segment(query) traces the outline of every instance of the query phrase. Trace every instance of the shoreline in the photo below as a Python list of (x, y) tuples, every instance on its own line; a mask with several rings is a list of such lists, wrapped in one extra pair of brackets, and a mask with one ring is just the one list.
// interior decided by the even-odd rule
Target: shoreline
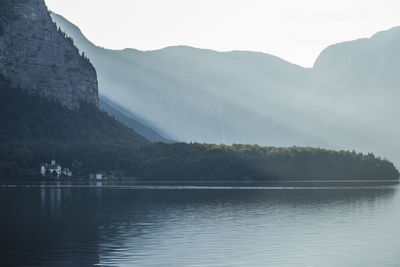
[(126, 180), (128, 181), (114, 180), (92, 180), (90, 181), (16, 181), (10, 182), (4, 181), (0, 182), (0, 187), (4, 188), (21, 187), (50, 187), (73, 188), (89, 188), (93, 187), (137, 189), (186, 189), (208, 189), (235, 189), (280, 188), (310, 188), (314, 187), (319, 188), (331, 188), (362, 187), (392, 186), (400, 184), (400, 180), (315, 180), (293, 181), (138, 181)]

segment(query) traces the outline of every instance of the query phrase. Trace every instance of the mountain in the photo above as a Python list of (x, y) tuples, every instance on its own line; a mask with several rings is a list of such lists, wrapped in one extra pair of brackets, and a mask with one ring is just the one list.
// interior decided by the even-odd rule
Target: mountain
[[(84, 160), (96, 162), (96, 172), (106, 163), (96, 160), (99, 154), (107, 152), (100, 150), (108, 148), (113, 151), (134, 150), (149, 143), (146, 139), (102, 111), (98, 107), (98, 87), (96, 71), (88, 59), (81, 55), (71, 39), (61, 32), (52, 21), (43, 0), (1, 0), (0, 5), (0, 148), (0, 179), (22, 179), (41, 178), (37, 168), (43, 162), (56, 156), (69, 166), (82, 166), (82, 161), (77, 160), (83, 155), (87, 156)], [(81, 167), (75, 169), (79, 176)], [(122, 156), (119, 161), (124, 161)]]
[(46, 6), (43, 0), (2, 0), (0, 7), (0, 73), (6, 77), (14, 85), (56, 100), (71, 109), (78, 109), (81, 101), (98, 106), (98, 88), (96, 71), (88, 59), (81, 55), (71, 39), (66, 37), (51, 20)]
[(0, 143), (29, 142), (54, 142), (58, 143), (85, 142), (95, 142), (126, 141), (139, 146), (148, 143), (146, 139), (134, 132), (134, 131), (103, 112), (99, 111), (97, 107), (91, 104), (81, 102), (79, 109), (71, 110), (54, 100), (32, 93), (27, 90), (13, 87), (11, 83), (0, 74)]
[[(169, 142), (174, 138), (169, 135), (150, 122), (145, 119), (146, 116), (141, 117), (136, 114), (132, 113), (129, 109), (117, 104), (118, 102), (114, 102), (115, 97), (111, 97), (113, 92), (118, 93), (118, 91), (113, 88), (118, 85), (111, 84), (108, 91), (107, 89), (108, 95), (105, 95), (103, 90), (101, 90), (100, 99), (100, 108), (115, 118), (133, 129), (152, 142)], [(86, 38), (76, 26), (70, 23), (62, 17), (52, 12), (49, 12), (53, 19), (57, 17), (57, 25), (61, 26), (63, 31), (71, 33), (74, 37), (73, 39), (75, 44), (83, 51), (87, 54), (87, 51), (99, 52), (101, 57), (102, 49), (97, 47), (89, 41)], [(99, 75), (99, 86), (105, 89), (103, 75)], [(109, 59), (105, 58), (104, 60), (104, 64), (108, 65), (106, 61)], [(117, 79), (112, 74), (111, 75), (111, 79)], [(108, 69), (107, 68), (106, 72), (102, 71), (102, 74), (107, 73)], [(100, 67), (98, 64), (96, 67)]]
[(317, 137), (309, 135), (301, 119), (296, 120), (299, 116), (294, 100), (296, 95), (301, 95), (310, 71), (267, 54), (239, 51), (224, 53), (189, 47), (170, 47), (157, 51), (144, 52), (132, 49), (118, 51), (105, 49), (96, 46), (86, 39), (79, 29), (57, 14), (51, 13), (53, 19), (74, 41), (79, 48), (90, 58), (98, 73), (100, 93), (117, 105), (163, 131), (169, 138), (180, 141), (193, 141), (217, 143), (252, 143), (276, 145), (311, 144)]
[(333, 45), (328, 47), (320, 54), (315, 63), (313, 68), (315, 75), (326, 81), (334, 80), (340, 82), (332, 87), (337, 88), (348, 89), (353, 91), (362, 88), (363, 91), (382, 89), (386, 90), (391, 89), (400, 82), (399, 72), (400, 68), (398, 61), (400, 54), (398, 47), (400, 43), (400, 27), (395, 27), (391, 29), (377, 33), (370, 38), (365, 38)]
[[(399, 177), (399, 172), (392, 163), (371, 154), (298, 147), (281, 148), (252, 145), (224, 145), (150, 142), (120, 122), (99, 110), (96, 78), (94, 69), (89, 60), (73, 46), (73, 41), (56, 28), (49, 20), (49, 15), (43, 0), (2, 0), (1, 46), (8, 49), (2, 51), (0, 81), (0, 180), (44, 180), (39, 171), (40, 164), (53, 158), (71, 168), (76, 178), (86, 178), (91, 173), (102, 172), (124, 174), (135, 179), (157, 181), (270, 181), (316, 180), (391, 179), (395, 183)], [(148, 106), (152, 116), (156, 115), (165, 120), (163, 125), (170, 124), (177, 128), (176, 118), (184, 119), (176, 132), (192, 133), (194, 126), (211, 136), (218, 125), (207, 125), (207, 119), (212, 119), (216, 108), (221, 108), (218, 123), (226, 122), (227, 127), (232, 127), (235, 119), (242, 120), (242, 129), (251, 126), (252, 131), (267, 121), (270, 132), (260, 133), (270, 137), (293, 140), (294, 136), (292, 125), (277, 122), (276, 117), (295, 116), (294, 110), (286, 113), (280, 105), (287, 101), (280, 91), (283, 85), (293, 95), (300, 95), (305, 86), (293, 91), (294, 84), (304, 82), (304, 69), (268, 55), (240, 52), (222, 54), (190, 48), (169, 48), (159, 54), (155, 52), (151, 56), (158, 64), (151, 63), (147, 55), (142, 57), (134, 71), (139, 71), (145, 66), (153, 68), (147, 75), (157, 77), (172, 67), (162, 81), (166, 89), (160, 90), (153, 79), (148, 80), (134, 73), (128, 68), (136, 58), (137, 51), (127, 51), (117, 52), (129, 63), (115, 67), (115, 76), (107, 76), (115, 86), (107, 88), (110, 95), (117, 96), (133, 97), (125, 80), (129, 76), (117, 76), (124, 70), (134, 76), (148, 88), (150, 94), (136, 92), (140, 101), (152, 101), (140, 103), (141, 107)], [(231, 77), (222, 77), (216, 72), (214, 63), (226, 74), (234, 73), (239, 77), (248, 67), (246, 77), (255, 74), (253, 83), (262, 72), (271, 80), (264, 93), (258, 85), (249, 91), (262, 97), (265, 92), (271, 99), (266, 109), (278, 112), (275, 117), (264, 118), (256, 113), (256, 104), (265, 104), (263, 100), (252, 99), (251, 105), (245, 105), (246, 97), (241, 89), (243, 85), (226, 87), (230, 81), (239, 82)], [(173, 98), (174, 94), (181, 89), (175, 82), (179, 81), (187, 85), (196, 77), (209, 83), (208, 95), (203, 94), (207, 88), (194, 86)], [(188, 58), (195, 53), (200, 66), (208, 68), (197, 74), (198, 69), (186, 69), (194, 66)], [(102, 103), (111, 113), (115, 105), (112, 98)], [(32, 55), (29, 50), (42, 46), (46, 48), (43, 52)], [(126, 114), (131, 115), (130, 109), (114, 115), (122, 120)], [(167, 104), (177, 104), (172, 109), (175, 113), (166, 112), (169, 108), (161, 99), (167, 99)], [(125, 96), (118, 85), (116, 81), (121, 81), (127, 91)], [(140, 104), (132, 97), (130, 108)], [(138, 127), (135, 121), (127, 120), (126, 123)], [(221, 96), (227, 93), (233, 96), (228, 100)], [(176, 80), (173, 75), (189, 75)], [(109, 64), (106, 71), (112, 71), (113, 65)], [(157, 92), (156, 99), (149, 97)], [(220, 85), (215, 92), (214, 84)], [(160, 108), (167, 114), (158, 113)], [(130, 81), (135, 86), (136, 79)], [(233, 113), (229, 119), (227, 112)], [(107, 56), (101, 59), (113, 59)]]
[(314, 112), (306, 115), (318, 126), (320, 135), (325, 136), (337, 148), (351, 147), (358, 150), (367, 151), (375, 151), (382, 155), (393, 159), (400, 165), (400, 146), (397, 139), (400, 134), (400, 127), (397, 122), (400, 109), (398, 102), (400, 95), (399, 87), (400, 79), (400, 26), (376, 33), (370, 38), (365, 38), (333, 45), (326, 48), (317, 59), (314, 65), (308, 91), (309, 99), (307, 105), (313, 108)]
[(354, 149), (365, 152), (374, 151), (385, 157), (390, 157), (400, 164), (399, 146), (397, 139), (400, 134), (396, 116), (400, 113), (398, 85), (400, 81), (399, 46), (400, 32), (399, 27), (380, 32), (371, 37), (337, 44), (327, 47), (320, 55), (311, 69), (299, 67), (267, 54), (242, 51), (222, 52), (181, 46), (152, 51), (139, 51), (134, 49), (110, 50), (99, 47), (88, 41), (79, 29), (59, 15), (52, 13), (52, 18), (76, 43), (79, 48), (86, 53), (98, 70), (100, 92), (120, 107), (151, 123), (176, 140), (221, 143), (256, 143), (262, 145), (286, 146), (290, 145), (327, 147), (335, 149)]
[(0, 142), (22, 142), (26, 141), (49, 142), (76, 142), (122, 140), (131, 142), (139, 146), (148, 142), (144, 138), (111, 117), (98, 110), (98, 87), (96, 71), (88, 59), (81, 55), (71, 39), (59, 30), (50, 17), (44, 0), (2, 0), (0, 7), (0, 45), (1, 49), (0, 58), (0, 126)]
[(292, 147), (288, 148), (264, 147), (253, 145), (235, 145), (231, 146), (193, 143), (151, 143), (126, 126), (100, 111), (93, 105), (81, 103), (79, 109), (70, 110), (58, 102), (13, 86), (0, 74), (0, 180), (43, 180), (39, 173), (39, 167), (42, 162), (55, 158), (65, 166), (70, 167), (76, 176), (80, 178), (99, 171), (110, 173), (121, 173), (139, 180), (162, 181), (179, 181), (183, 183), (201, 181), (224, 181), (229, 185), (233, 181), (243, 182), (260, 181), (278, 182), (283, 181), (322, 180), (362, 180), (366, 179), (381, 180), (398, 180), (399, 172), (392, 163), (370, 154), (365, 155), (347, 151), (334, 151), (315, 148)]

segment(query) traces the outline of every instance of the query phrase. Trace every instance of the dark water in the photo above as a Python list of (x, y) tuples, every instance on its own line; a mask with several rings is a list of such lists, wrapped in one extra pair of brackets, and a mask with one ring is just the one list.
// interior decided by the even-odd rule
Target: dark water
[(400, 197), (397, 187), (337, 189), (194, 190), (170, 190), (91, 188), (28, 188), (22, 187), (10, 188), (0, 187), (0, 245), (1, 266), (215, 266), (372, 266), (400, 266)]

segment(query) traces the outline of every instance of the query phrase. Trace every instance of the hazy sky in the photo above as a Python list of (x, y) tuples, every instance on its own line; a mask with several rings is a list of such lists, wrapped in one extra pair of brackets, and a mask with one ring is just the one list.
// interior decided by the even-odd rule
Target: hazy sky
[(45, 0), (50, 10), (62, 15), (78, 26), (89, 39), (97, 45), (112, 49), (135, 48), (142, 50), (151, 50), (173, 45), (187, 45), (203, 48), (208, 48), (220, 51), (241, 50), (261, 51), (281, 57), (291, 62), (307, 67), (312, 66), (319, 53), (327, 46), (334, 43), (370, 36), (376, 32), (400, 25), (400, 0), (246, 0), (99, 0)]

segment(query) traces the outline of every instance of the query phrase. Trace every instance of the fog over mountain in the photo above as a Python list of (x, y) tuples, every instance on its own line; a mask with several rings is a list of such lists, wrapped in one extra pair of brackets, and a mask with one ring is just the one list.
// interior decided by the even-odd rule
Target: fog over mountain
[[(332, 145), (358, 148), (364, 151), (375, 151), (381, 155), (389, 157), (400, 164), (399, 145), (398, 138), (400, 134), (400, 128), (397, 122), (397, 118), (400, 113), (398, 102), (400, 97), (399, 85), (400, 79), (400, 27), (396, 27), (389, 30), (380, 32), (368, 38), (333, 45), (323, 50), (314, 65), (309, 88), (310, 102), (309, 106), (313, 106), (318, 115), (315, 125), (319, 125), (326, 130), (320, 133), (326, 136)], [(325, 125), (320, 124), (323, 120)]]
[(263, 145), (290, 146), (319, 146), (340, 149), (354, 149), (366, 152), (371, 151), (400, 163), (398, 136), (400, 132), (396, 117), (400, 110), (398, 106), (400, 70), (400, 27), (380, 32), (369, 38), (337, 44), (326, 48), (317, 59), (312, 69), (303, 68), (267, 54), (241, 51), (223, 52), (181, 46), (146, 52), (133, 49), (109, 50), (96, 46), (86, 39), (79, 29), (59, 15), (52, 13), (52, 18), (74, 41), (78, 48), (88, 56), (97, 70), (100, 95), (113, 103), (113, 107), (129, 111), (143, 122), (168, 138), (180, 141), (191, 141), (217, 143), (253, 143)]

